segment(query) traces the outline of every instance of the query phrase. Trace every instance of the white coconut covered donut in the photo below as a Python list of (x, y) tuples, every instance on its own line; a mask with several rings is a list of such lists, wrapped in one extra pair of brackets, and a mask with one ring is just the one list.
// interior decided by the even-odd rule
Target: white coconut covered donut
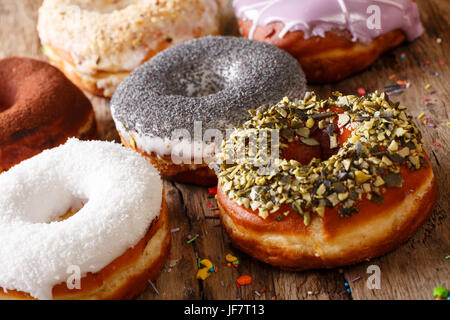
[(111, 96), (118, 84), (135, 68), (165, 48), (191, 39), (219, 33), (218, 7), (215, 0), (118, 0), (114, 1), (94, 0), (45, 0), (39, 10), (38, 31), (45, 53), (51, 62), (59, 68), (79, 87), (96, 95)]
[[(165, 262), (170, 241), (170, 234), (167, 219), (167, 207), (164, 199), (162, 183), (158, 173), (149, 163), (136, 153), (117, 144), (106, 142), (83, 142), (71, 138), (65, 145), (44, 152), (23, 162), (0, 175), (0, 298), (72, 299), (103, 299), (132, 297), (146, 287), (147, 279), (154, 279)], [(67, 281), (78, 269), (80, 277), (79, 287), (70, 286)]]

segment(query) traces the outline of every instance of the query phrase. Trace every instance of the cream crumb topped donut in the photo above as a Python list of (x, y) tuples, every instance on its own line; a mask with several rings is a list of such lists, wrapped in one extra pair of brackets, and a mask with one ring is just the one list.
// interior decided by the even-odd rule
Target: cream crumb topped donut
[[(132, 297), (146, 287), (147, 279), (154, 279), (165, 262), (170, 241), (170, 234), (167, 219), (167, 207), (164, 199), (162, 182), (157, 171), (138, 154), (117, 144), (97, 141), (84, 142), (71, 138), (67, 143), (57, 148), (51, 149), (23, 162), (0, 175), (0, 255), (0, 297), (15, 299), (31, 298), (42, 299), (103, 299)], [(79, 287), (72, 287), (69, 277), (76, 271), (79, 275)]]
[(111, 96), (118, 84), (135, 68), (163, 49), (187, 40), (208, 35), (218, 34), (219, 25), (217, 4), (215, 0), (162, 0), (158, 1), (148, 0), (96, 0), (92, 1), (82, 0), (45, 0), (39, 10), (38, 31), (44, 51), (49, 60), (64, 72), (72, 81), (85, 90), (97, 95)]

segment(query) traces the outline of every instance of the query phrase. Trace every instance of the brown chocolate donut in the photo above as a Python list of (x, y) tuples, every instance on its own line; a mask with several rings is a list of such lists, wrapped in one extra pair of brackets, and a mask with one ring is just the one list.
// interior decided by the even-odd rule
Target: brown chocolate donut
[(39, 153), (44, 149), (51, 148), (63, 143), (70, 137), (76, 137), (84, 139), (93, 138), (96, 134), (96, 125), (94, 112), (89, 101), (78, 88), (69, 81), (59, 70), (44, 62), (27, 58), (12, 57), (0, 60), (0, 122), (0, 172), (8, 169), (12, 166)]

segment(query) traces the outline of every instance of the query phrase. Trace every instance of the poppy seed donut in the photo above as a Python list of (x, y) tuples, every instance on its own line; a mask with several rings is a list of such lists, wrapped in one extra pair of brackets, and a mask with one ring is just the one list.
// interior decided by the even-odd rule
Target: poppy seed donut
[[(216, 178), (212, 170), (207, 167), (206, 154), (215, 148), (213, 143), (208, 144), (204, 142), (203, 131), (214, 128), (224, 134), (226, 129), (239, 125), (248, 116), (248, 110), (261, 104), (274, 103), (285, 96), (294, 98), (303, 95), (305, 91), (305, 78), (299, 63), (287, 53), (271, 45), (243, 38), (219, 36), (203, 38), (186, 42), (165, 50), (137, 69), (120, 84), (111, 101), (111, 112), (123, 143), (139, 152), (148, 158), (166, 178), (177, 181), (202, 185), (210, 185), (216, 183)], [(197, 158), (192, 150), (194, 145), (203, 146), (200, 161), (191, 161)], [(173, 160), (172, 154), (182, 151), (183, 164)], [(178, 134), (175, 139), (173, 133), (180, 129), (188, 138), (180, 142)], [(194, 128), (194, 124), (201, 127), (200, 138)]]

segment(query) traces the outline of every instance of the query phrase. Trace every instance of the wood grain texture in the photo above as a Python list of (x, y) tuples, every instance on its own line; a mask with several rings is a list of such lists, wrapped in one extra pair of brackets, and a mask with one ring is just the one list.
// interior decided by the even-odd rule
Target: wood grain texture
[[(417, 0), (426, 32), (422, 37), (385, 54), (367, 70), (339, 83), (309, 87), (324, 97), (337, 90), (347, 94), (355, 93), (361, 86), (368, 91), (380, 90), (398, 80), (408, 80), (411, 87), (391, 99), (409, 107), (409, 113), (415, 116), (423, 112), (437, 127), (433, 128), (423, 125), (423, 119), (415, 121), (422, 132), (427, 150), (440, 188), (439, 199), (433, 214), (412, 238), (398, 249), (380, 258), (340, 269), (288, 272), (263, 264), (233, 249), (216, 219), (205, 218), (215, 213), (206, 204), (206, 200), (215, 206), (215, 200), (208, 197), (207, 189), (169, 182), (165, 182), (171, 228), (179, 228), (178, 232), (172, 232), (172, 256), (155, 284), (159, 294), (150, 287), (137, 298), (142, 299), (269, 299), (275, 297), (279, 299), (432, 299), (433, 287), (440, 285), (450, 288), (449, 273), (449, 262), (445, 257), (450, 253), (449, 222), (449, 183), (450, 163), (446, 155), (450, 149), (449, 105), (450, 100), (448, 54), (450, 50), (449, 24), (450, 2), (437, 0)], [(0, 58), (14, 55), (43, 58), (36, 30), (36, 19), (40, 1), (34, 0), (0, 0)], [(89, 96), (94, 106), (102, 139), (119, 141), (106, 100)], [(195, 279), (197, 268), (197, 257), (210, 259), (217, 267), (217, 272), (204, 281)], [(381, 268), (381, 290), (369, 290), (366, 285), (368, 266), (374, 264)], [(220, 0), (224, 14), (222, 30), (228, 33), (236, 33), (236, 23), (230, 20), (232, 13), (229, 7), (229, 0)], [(238, 256), (241, 263), (238, 269), (226, 267), (225, 256), (228, 252)], [(242, 273), (253, 276), (253, 284), (237, 289), (235, 282)], [(186, 244), (186, 235), (191, 232), (199, 232), (199, 238), (191, 244)], [(351, 294), (346, 292), (345, 281), (350, 282)], [(435, 102), (424, 102), (425, 98), (437, 98)], [(424, 85), (431, 84), (431, 90), (425, 90)], [(432, 75), (429, 71), (438, 72), (440, 76)], [(442, 43), (437, 43), (436, 38), (442, 38)], [(263, 292), (259, 297), (254, 291)], [(390, 75), (396, 76), (390, 81)], [(440, 61), (446, 63), (442, 67)]]

